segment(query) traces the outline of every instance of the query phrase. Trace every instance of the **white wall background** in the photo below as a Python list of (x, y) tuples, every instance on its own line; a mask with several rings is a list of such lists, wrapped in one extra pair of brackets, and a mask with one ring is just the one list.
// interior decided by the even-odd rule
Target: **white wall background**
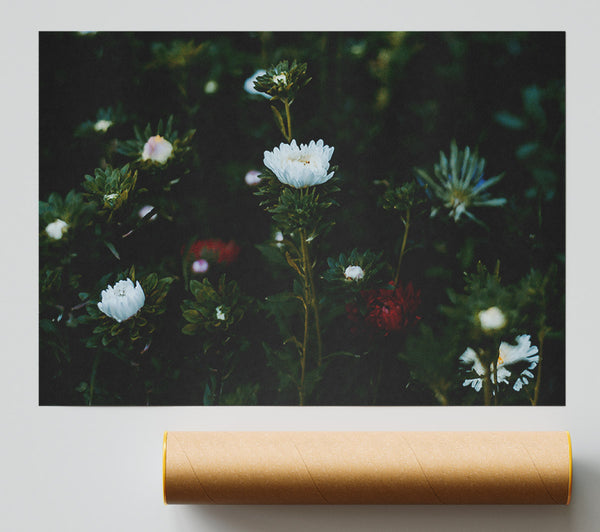
[[(600, 374), (598, 260), (598, 219), (600, 191), (597, 159), (600, 121), (597, 30), (598, 12), (592, 2), (545, 0), (506, 0), (488, 3), (474, 0), (399, 2), (372, 0), (359, 6), (304, 0), (281, 7), (282, 2), (237, 1), (215, 6), (201, 2), (153, 1), (127, 3), (109, 0), (88, 5), (65, 1), (37, 5), (30, 0), (4, 7), (0, 48), (2, 72), (0, 239), (2, 253), (0, 285), (0, 407), (1, 419), (0, 531), (197, 531), (401, 531), (600, 531), (600, 443), (598, 385)], [(37, 407), (37, 32), (41, 30), (92, 30), (246, 30), (250, 29), (341, 30), (567, 30), (567, 170), (567, 406), (534, 408), (301, 408), (265, 407), (163, 408)], [(215, 506), (163, 506), (161, 468), (163, 430), (570, 430), (573, 438), (574, 466), (573, 498), (570, 507), (514, 506), (347, 506)]]

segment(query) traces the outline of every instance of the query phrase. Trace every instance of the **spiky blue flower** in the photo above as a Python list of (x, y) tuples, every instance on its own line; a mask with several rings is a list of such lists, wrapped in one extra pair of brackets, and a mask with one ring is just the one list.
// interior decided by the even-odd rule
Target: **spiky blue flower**
[[(505, 198), (492, 198), (488, 192), (489, 188), (501, 180), (504, 173), (484, 180), (485, 159), (479, 158), (476, 152), (472, 154), (468, 145), (464, 151), (459, 151), (455, 141), (452, 140), (449, 159), (444, 153), (440, 151), (440, 163), (434, 165), (434, 171), (435, 177), (431, 177), (428, 173), (420, 169), (415, 169), (419, 181), (426, 184), (434, 196), (433, 200), (441, 201), (444, 208), (448, 209), (448, 215), (457, 222), (463, 214), (469, 218), (478, 221), (476, 217), (468, 210), (473, 207), (490, 206), (501, 206), (507, 203)], [(439, 206), (434, 206), (430, 215), (435, 216), (439, 210)]]

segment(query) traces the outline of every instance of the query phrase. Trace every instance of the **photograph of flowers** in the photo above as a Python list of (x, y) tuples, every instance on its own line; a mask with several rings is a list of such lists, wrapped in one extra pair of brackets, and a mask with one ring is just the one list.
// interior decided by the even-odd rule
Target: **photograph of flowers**
[(142, 32), (39, 32), (39, 405), (565, 405), (565, 32), (279, 32)]

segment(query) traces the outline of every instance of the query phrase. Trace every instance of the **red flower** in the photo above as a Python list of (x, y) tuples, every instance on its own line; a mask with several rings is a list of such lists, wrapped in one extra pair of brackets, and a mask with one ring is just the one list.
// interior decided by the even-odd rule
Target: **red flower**
[(240, 252), (240, 248), (233, 240), (226, 243), (219, 239), (208, 239), (206, 240), (199, 240), (193, 243), (188, 252), (188, 258), (193, 261), (200, 259), (225, 264), (229, 264), (237, 260)]
[[(415, 323), (420, 317), (415, 314), (420, 302), (420, 290), (415, 290), (411, 282), (404, 287), (400, 285), (394, 287), (391, 282), (389, 288), (376, 289), (362, 291), (361, 295), (365, 303), (364, 324), (368, 329), (382, 331), (386, 336), (393, 332), (398, 332)], [(348, 305), (346, 309), (349, 320), (360, 325), (361, 314), (358, 309), (357, 305)], [(353, 332), (358, 328), (353, 327)]]

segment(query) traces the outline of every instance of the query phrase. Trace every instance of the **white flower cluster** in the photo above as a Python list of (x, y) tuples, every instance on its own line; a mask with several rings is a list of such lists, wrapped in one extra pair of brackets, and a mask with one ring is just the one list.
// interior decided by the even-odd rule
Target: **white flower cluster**
[(304, 144), (297, 145), (296, 141), (292, 140), (290, 144), (282, 143), (271, 151), (264, 151), (264, 163), (281, 182), (295, 188), (300, 188), (322, 184), (333, 177), (334, 172), (329, 172), (329, 163), (335, 148), (326, 146), (321, 138), (316, 142), (312, 139), (308, 145)]
[(135, 315), (143, 306), (145, 302), (145, 294), (138, 280), (134, 286), (132, 280), (128, 278), (125, 280), (118, 281), (112, 288), (109, 284), (106, 289), (101, 292), (101, 302), (98, 303), (98, 307), (104, 314), (120, 323)]
[[(496, 372), (498, 383), (502, 383), (509, 384), (509, 378), (512, 374), (508, 368), (519, 363), (528, 365), (519, 375), (513, 385), (513, 389), (518, 392), (530, 381), (534, 376), (531, 370), (535, 369), (539, 361), (538, 348), (531, 345), (530, 335), (521, 335), (516, 337), (517, 345), (513, 345), (503, 342), (500, 344)], [(470, 365), (472, 370), (477, 374), (477, 377), (465, 380), (462, 386), (472, 386), (476, 391), (480, 391), (482, 388), (485, 369), (477, 354), (470, 346), (459, 358), (464, 363)], [(493, 365), (490, 365), (490, 376), (493, 384), (495, 384), (495, 380), (493, 372)]]

